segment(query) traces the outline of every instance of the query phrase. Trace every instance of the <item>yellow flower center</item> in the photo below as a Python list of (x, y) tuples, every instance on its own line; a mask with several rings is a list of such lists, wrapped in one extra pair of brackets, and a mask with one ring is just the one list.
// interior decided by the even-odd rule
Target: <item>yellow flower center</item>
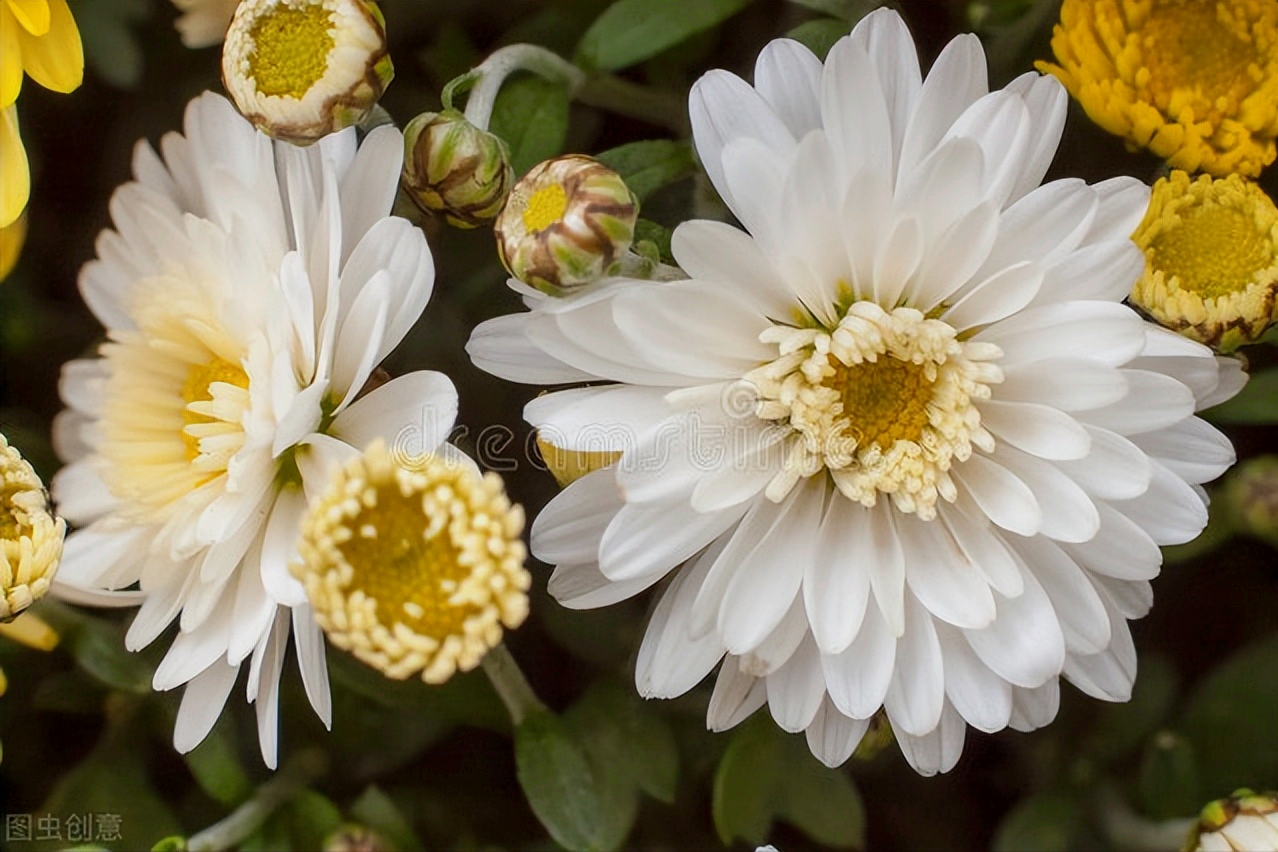
[[(1231, 110), (1230, 98), (1235, 103), (1245, 97), (1256, 85), (1249, 71), (1260, 60), (1246, 23), (1225, 3), (1216, 3), (1209, 0), (1155, 0), (1142, 30), (1142, 35), (1150, 77), (1149, 86), (1160, 106), (1168, 107), (1177, 88), (1194, 87), (1218, 113)], [(1173, 107), (1171, 111), (1173, 118), (1178, 111)], [(1208, 116), (1197, 115), (1198, 121)]]
[(29, 487), (16, 483), (6, 482), (0, 488), (0, 539), (7, 541), (15, 541), (24, 536), (30, 536), (32, 527), (29, 522), (27, 510), (13, 499), (18, 493), (29, 493)]
[(1178, 171), (1154, 185), (1148, 212), (1132, 238), (1146, 253), (1147, 267), (1132, 291), (1131, 301), (1166, 326), (1219, 349), (1230, 350), (1263, 334), (1275, 316), (1275, 300), (1278, 295), (1278, 209), (1260, 188), (1236, 175), (1217, 180), (1205, 175), (1192, 182), (1185, 172)]
[(455, 671), (472, 669), (501, 638), (502, 626), (513, 629), (526, 617), (529, 577), (522, 565), (527, 554), (520, 538), (523, 526), (523, 510), (511, 506), (496, 474), (480, 477), (460, 465), (431, 456), (410, 468), (398, 462), (379, 441), (335, 474), (322, 497), (311, 506), (304, 521), (299, 551), (302, 562), (293, 566), (293, 573), (303, 582), (319, 623), (333, 642), (393, 678), (404, 678), (418, 672), (429, 683), (446, 681)]
[(190, 427), (217, 422), (214, 418), (192, 409), (192, 404), (212, 401), (211, 385), (215, 382), (221, 382), (245, 389), (249, 387), (248, 374), (239, 366), (216, 356), (206, 364), (193, 364), (188, 369), (188, 374), (181, 391), (181, 397), (187, 403), (181, 413), (185, 425), (182, 432), (188, 461), (194, 461), (200, 454), (199, 439)]
[(260, 94), (300, 99), (324, 76), (334, 44), (332, 13), (321, 3), (309, 3), (299, 8), (282, 3), (273, 10), (260, 15), (254, 22), (249, 34), (253, 47), (248, 59), (250, 73)]
[(165, 274), (138, 284), (133, 312), (138, 328), (114, 331), (102, 350), (108, 372), (101, 423), (101, 477), (113, 494), (127, 505), (122, 510), (144, 520), (162, 520), (179, 500), (227, 471), (227, 465), (244, 443), (244, 417), (250, 406), (249, 377), (242, 367), (243, 346), (227, 334), (200, 283), (181, 274)]
[(46, 494), (39, 478), (21, 455), (0, 434), (0, 625), (11, 620), (47, 592), (61, 556), (66, 522), (54, 518), (49, 509)]
[(568, 198), (564, 188), (558, 184), (550, 184), (537, 190), (529, 197), (522, 215), (522, 220), (526, 229), (531, 233), (537, 233), (561, 220), (567, 210)]
[(865, 506), (874, 506), (880, 493), (888, 494), (897, 508), (925, 519), (935, 518), (937, 498), (953, 501), (958, 493), (948, 473), (953, 463), (970, 457), (973, 445), (992, 451), (994, 438), (980, 425), (980, 414), (973, 401), (990, 397), (989, 385), (1002, 381), (1002, 372), (993, 362), (1002, 352), (991, 344), (958, 341), (953, 327), (905, 306), (886, 312), (873, 302), (854, 302), (834, 330), (775, 326), (762, 333), (761, 341), (778, 344), (779, 358), (747, 374), (743, 380), (755, 390), (757, 416), (780, 422), (797, 434), (789, 444), (783, 469), (767, 487), (768, 498), (780, 501), (801, 479), (826, 471), (841, 492)]

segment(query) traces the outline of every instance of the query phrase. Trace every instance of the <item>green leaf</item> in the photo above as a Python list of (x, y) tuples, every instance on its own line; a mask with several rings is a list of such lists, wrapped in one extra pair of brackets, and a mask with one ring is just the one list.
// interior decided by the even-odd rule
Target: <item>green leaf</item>
[(187, 842), (185, 837), (179, 836), (171, 836), (162, 839), (151, 847), (151, 852), (187, 852)]
[(136, 88), (141, 79), (143, 64), (142, 46), (134, 27), (151, 15), (148, 0), (72, 0), (72, 9), (81, 37), (85, 58), (96, 73), (112, 86), (127, 89)]
[(139, 694), (149, 694), (151, 690), (152, 671), (145, 661), (125, 649), (123, 631), (121, 626), (95, 618), (85, 618), (75, 628), (69, 644), (71, 654), (82, 669), (107, 686), (121, 691)]
[(650, 58), (696, 34), (714, 27), (747, 6), (751, 0), (618, 0), (596, 19), (583, 37), (577, 48), (577, 61), (584, 66), (605, 71), (613, 71), (628, 67)]
[(849, 23), (854, 23), (882, 4), (880, 0), (790, 0), (796, 4), (840, 19)]
[(1202, 412), (1202, 416), (1215, 423), (1260, 424), (1278, 423), (1278, 367), (1272, 367), (1252, 374), (1247, 384), (1237, 396), (1221, 404)]
[(533, 166), (560, 153), (564, 147), (568, 124), (570, 97), (565, 86), (537, 77), (524, 77), (505, 84), (495, 102), (489, 130), (509, 145), (512, 168), (517, 176), (522, 176)]
[(1029, 849), (1038, 852), (1067, 852), (1080, 847), (1079, 828), (1086, 818), (1078, 801), (1064, 793), (1046, 792), (1031, 795), (1021, 800), (1005, 817), (997, 829), (991, 846), (992, 852), (1022, 852)]
[(789, 31), (785, 36), (806, 45), (819, 59), (824, 60), (830, 49), (836, 42), (851, 31), (852, 24), (845, 20), (837, 18), (822, 18), (803, 23)]
[[(324, 795), (308, 789), (303, 789), (295, 794), (282, 810), (290, 828), (289, 833), (292, 840), (291, 848), (299, 850), (323, 848), (324, 841), (344, 824), (340, 809)], [(410, 847), (398, 847), (405, 850)]]
[(215, 725), (211, 732), (196, 748), (185, 755), (186, 762), (200, 786), (210, 797), (223, 804), (230, 805), (236, 804), (247, 798), (252, 792), (252, 785), (240, 764), (236, 739), (231, 717), (225, 713)]
[(654, 192), (664, 186), (694, 173), (696, 165), (691, 146), (687, 143), (668, 140), (648, 140), (626, 144), (598, 154), (597, 159), (620, 175), (641, 203)]
[(742, 725), (726, 750), (715, 777), (712, 806), (715, 827), (725, 845), (740, 837), (754, 846), (764, 843), (775, 819), (785, 820), (821, 844), (842, 849), (864, 845), (865, 815), (859, 794), (846, 773), (820, 765), (811, 755), (803, 739), (780, 731), (765, 714), (760, 714)]
[(1245, 784), (1264, 786), (1278, 783), (1278, 725), (1274, 725), (1274, 708), (1278, 706), (1278, 637), (1271, 637), (1241, 649), (1218, 667), (1199, 684), (1190, 697), (1179, 730), (1194, 746), (1204, 799), (1220, 797)]
[[(636, 221), (634, 240), (636, 244), (647, 242), (651, 244), (655, 250), (657, 257), (653, 259), (669, 263), (673, 263), (671, 248), (672, 230), (650, 220), (641, 218)], [(642, 253), (638, 246), (635, 251)]]
[(518, 779), (532, 810), (556, 841), (570, 850), (600, 850), (616, 848), (608, 843), (612, 834), (595, 774), (583, 747), (575, 741), (566, 723), (545, 711), (528, 715), (515, 733), (515, 754)]
[(664, 718), (637, 698), (631, 689), (612, 681), (602, 681), (592, 686), (577, 704), (565, 714), (564, 721), (576, 734), (599, 769), (628, 782), (633, 791), (641, 790), (665, 802), (673, 802), (678, 779), (678, 751), (674, 736)]
[(1143, 808), (1147, 816), (1160, 820), (1195, 816), (1202, 804), (1194, 747), (1187, 740), (1171, 731), (1161, 731), (1147, 742), (1140, 769), (1140, 791)]
[(1164, 724), (1178, 694), (1178, 678), (1175, 668), (1166, 657), (1151, 654), (1141, 658), (1139, 676), (1136, 680), (1130, 702), (1100, 705), (1096, 722), (1091, 727), (1082, 746), (1085, 753), (1099, 762), (1108, 764), (1126, 757), (1136, 751), (1154, 730)]
[(401, 850), (420, 849), (424, 847), (411, 825), (391, 798), (376, 785), (370, 785), (350, 808), (350, 814), (353, 819), (381, 833), (394, 844), (396, 848)]

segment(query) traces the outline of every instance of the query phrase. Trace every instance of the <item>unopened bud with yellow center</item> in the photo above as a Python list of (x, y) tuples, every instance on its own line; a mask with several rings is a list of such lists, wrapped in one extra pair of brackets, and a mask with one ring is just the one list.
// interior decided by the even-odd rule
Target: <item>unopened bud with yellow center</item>
[(298, 550), (302, 559), (291, 568), (305, 588), (317, 620), (332, 642), (392, 678), (403, 679), (418, 673), (428, 683), (443, 683), (459, 670), (470, 671), (501, 638), (503, 630), (518, 627), (528, 614), (529, 575), (524, 566), (527, 551), (520, 537), (524, 523), (523, 508), (510, 504), (497, 474), (480, 475), (469, 466), (440, 454), (408, 460), (397, 459), (380, 441), (334, 472), (324, 493), (307, 509)]
[(409, 122), (404, 131), (405, 154), (402, 178), (403, 188), (423, 211), (440, 215), (451, 225), (462, 228), (475, 228), (493, 221), (504, 204), (514, 179), (506, 144), (494, 135), (472, 124), (459, 112), (447, 110), (442, 113), (423, 113)]
[(1208, 804), (1202, 811), (1198, 821), (1192, 828), (1184, 848), (1186, 852), (1278, 852), (1278, 793), (1272, 792), (1257, 794), (1247, 789), (1239, 789), (1232, 796)]
[(1259, 338), (1278, 317), (1274, 299), (1278, 293), (1278, 208), (1258, 186), (1235, 175), (1220, 180), (1204, 175), (1193, 181), (1185, 172), (1177, 171), (1155, 183), (1146, 216), (1132, 238), (1146, 254), (1146, 269), (1132, 292), (1130, 301), (1163, 325), (1226, 353)]
[(1278, 547), (1278, 455), (1257, 456), (1236, 466), (1229, 474), (1222, 487), (1223, 508), (1228, 514), (1229, 522), (1238, 532), (1254, 536)]
[(610, 274), (627, 253), (633, 241), (639, 202), (618, 174), (592, 158), (580, 155), (566, 155), (539, 164), (514, 186), (494, 226), (501, 260), (514, 277), (544, 292), (558, 296)]
[(49, 510), (47, 494), (39, 478), (26, 460), (0, 434), (0, 593), (0, 622), (6, 622), (14, 618), (47, 592), (61, 558), (66, 528), (64, 520), (53, 516)]
[(298, 144), (309, 144), (328, 134), (358, 123), (370, 112), (393, 77), (393, 68), (387, 49), (384, 21), (377, 5), (369, 0), (243, 0), (236, 10), (223, 46), (222, 74), (225, 87), (241, 113), (262, 131), (273, 137)]

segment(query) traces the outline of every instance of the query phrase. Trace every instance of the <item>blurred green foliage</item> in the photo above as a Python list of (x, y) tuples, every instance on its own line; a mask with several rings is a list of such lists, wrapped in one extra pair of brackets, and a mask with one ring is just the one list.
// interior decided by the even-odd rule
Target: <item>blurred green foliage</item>
[[(1202, 802), (1242, 786), (1278, 788), (1278, 560), (1263, 542), (1236, 538), (1217, 510), (1210, 535), (1177, 556), (1157, 582), (1155, 612), (1134, 626), (1142, 667), (1131, 703), (1105, 706), (1065, 687), (1059, 720), (1034, 735), (971, 733), (961, 765), (946, 778), (919, 779), (893, 749), (833, 771), (814, 761), (800, 736), (782, 733), (762, 713), (726, 735), (704, 730), (708, 683), (675, 701), (642, 702), (632, 688), (633, 661), (651, 596), (592, 613), (562, 610), (544, 593), (546, 566), (534, 565), (533, 615), (508, 643), (551, 712), (531, 715), (515, 730), (482, 673), (463, 674), (442, 687), (390, 681), (338, 651), (328, 656), (335, 701), (331, 733), (312, 716), (295, 669), (286, 672), (281, 703), (281, 763), (321, 753), (325, 772), (270, 775), (259, 759), (254, 709), (234, 698), (208, 740), (184, 757), (173, 752), (170, 739), (178, 695), (151, 692), (151, 674), (169, 635), (137, 655), (122, 647), (130, 613), (40, 606), (62, 635), (60, 648), (43, 654), (0, 639), (9, 692), (0, 700), (0, 794), (5, 814), (118, 816), (122, 840), (106, 847), (144, 849), (169, 836), (171, 849), (272, 796), (239, 849), (316, 849), (344, 825), (372, 831), (397, 849), (710, 849), (770, 842), (782, 849), (1141, 849), (1165, 843)], [(431, 0), (383, 0), (397, 76), (382, 104), (399, 123), (438, 106), (441, 87), (498, 47), (521, 40), (541, 44), (593, 71), (612, 71), (668, 114), (654, 124), (571, 102), (564, 87), (526, 76), (512, 80), (496, 102), (492, 128), (509, 142), (517, 173), (563, 150), (597, 155), (625, 176), (645, 207), (638, 233), (668, 259), (670, 230), (689, 214), (727, 216), (697, 172), (684, 127), (686, 90), (704, 70), (719, 66), (747, 75), (766, 41), (787, 34), (822, 54), (877, 2), (870, 0)], [(205, 89), (220, 89), (217, 49), (186, 50), (172, 28), (176, 10), (165, 0), (73, 0), (91, 71), (82, 90), (67, 98), (28, 86), (19, 105), (35, 178), (28, 245), (16, 272), (0, 288), (0, 418), (5, 432), (47, 478), (58, 465), (48, 439), (60, 363), (92, 350), (102, 333), (75, 293), (76, 269), (91, 256), (114, 187), (128, 179), (130, 146), (178, 128), (186, 100)], [(474, 370), (462, 350), (471, 328), (483, 319), (516, 309), (487, 232), (456, 232), (425, 223), (438, 271), (435, 297), (416, 330), (390, 359), (389, 370), (436, 368), (451, 375), (462, 392), (458, 444), (501, 473), (531, 516), (555, 493), (554, 481), (536, 464), (519, 411), (537, 389), (512, 386)], [(927, 63), (954, 34), (975, 27), (986, 45), (996, 86), (1046, 56), (1055, 0), (899, 0)], [(1209, 413), (1248, 458), (1273, 447), (1278, 411), (1278, 364), (1273, 337), (1247, 351), (1255, 378), (1243, 395)], [(1151, 181), (1161, 165), (1093, 127), (1075, 106), (1051, 178), (1132, 174)], [(503, 448), (484, 445), (485, 426), (517, 425), (515, 440)], [(52, 849), (73, 845), (66, 839), (7, 848)]]

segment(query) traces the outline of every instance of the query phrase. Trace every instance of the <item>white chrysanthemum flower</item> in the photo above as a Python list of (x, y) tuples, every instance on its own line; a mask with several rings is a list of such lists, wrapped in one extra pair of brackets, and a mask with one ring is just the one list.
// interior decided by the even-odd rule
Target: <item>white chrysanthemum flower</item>
[(375, 129), (358, 148), (353, 128), (305, 149), (273, 141), (253, 129), (222, 96), (206, 94), (190, 103), (183, 135), (170, 134), (162, 140), (163, 160), (144, 142), (134, 150), (134, 180), (116, 191), (110, 208), (116, 229), (103, 232), (79, 282), (83, 298), (108, 330), (98, 358), (69, 362), (62, 373), (61, 394), (68, 407), (55, 422), (55, 442), (67, 464), (52, 482), (61, 513), (80, 529), (69, 536), (55, 592), (80, 603), (142, 604), (125, 640), (131, 650), (147, 646), (177, 618), (180, 630), (153, 678), (159, 691), (187, 685), (175, 728), (174, 745), (183, 752), (197, 745), (216, 720), (244, 662), (249, 662), (248, 699), (257, 701), (261, 749), (268, 765), (277, 762), (277, 688), (291, 624), (304, 683), (315, 711), (329, 724), (330, 704), (322, 637), (302, 587), (289, 572), (307, 499), (325, 487), (330, 469), (379, 437), (405, 454), (429, 453), (447, 436), (456, 411), (456, 394), (448, 378), (433, 372), (409, 373), (362, 394), (374, 370), (419, 317), (433, 288), (433, 258), (419, 229), (390, 214), (402, 160), (402, 137), (391, 127)]
[(1065, 120), (1066, 94), (1055, 80), (1030, 72), (991, 94), (981, 47), (973, 35), (951, 41), (924, 81), (907, 28), (894, 12), (872, 13), (821, 62), (793, 40), (774, 41), (760, 55), (753, 87), (727, 72), (710, 72), (693, 89), (690, 110), (698, 152), (715, 186), (749, 233), (718, 222), (688, 221), (674, 232), (673, 254), (692, 279), (668, 283), (615, 279), (558, 300), (524, 289), (531, 312), (491, 320), (477, 329), (468, 347), (477, 365), (509, 379), (531, 383), (614, 382), (542, 395), (524, 410), (542, 438), (565, 450), (621, 451), (618, 463), (572, 483), (542, 511), (531, 529), (533, 554), (557, 566), (549, 588), (569, 608), (607, 606), (671, 576), (652, 617), (637, 662), (637, 688), (648, 697), (679, 696), (723, 661), (707, 717), (712, 729), (730, 728), (766, 702), (781, 728), (806, 732), (811, 751), (830, 766), (845, 761), (882, 707), (910, 764), (927, 775), (954, 766), (968, 725), (987, 731), (1039, 728), (1056, 715), (1060, 675), (1103, 700), (1126, 700), (1137, 666), (1127, 621), (1148, 611), (1162, 544), (1191, 540), (1206, 522), (1204, 482), (1218, 476), (1235, 458), (1227, 439), (1192, 413), (1237, 392), (1244, 380), (1237, 364), (1145, 321), (1121, 303), (1142, 269), (1141, 253), (1129, 238), (1147, 207), (1149, 188), (1126, 177), (1091, 186), (1070, 178), (1041, 186)]

